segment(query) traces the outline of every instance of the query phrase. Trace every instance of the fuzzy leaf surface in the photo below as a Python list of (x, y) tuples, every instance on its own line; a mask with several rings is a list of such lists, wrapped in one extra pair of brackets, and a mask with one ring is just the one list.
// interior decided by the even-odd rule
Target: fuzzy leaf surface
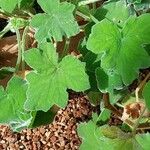
[(38, 49), (31, 49), (25, 53), (25, 59), (29, 66), (33, 68), (35, 70), (33, 71), (27, 75), (27, 79), (29, 84), (29, 87), (27, 91), (27, 100), (25, 106), (26, 110), (41, 110), (46, 111), (55, 104), (61, 107), (65, 107), (67, 103), (68, 95), (67, 91), (66, 93), (67, 88), (78, 92), (86, 90), (90, 88), (88, 77), (86, 73), (85, 72), (85, 63), (80, 62), (76, 57), (69, 55), (63, 58), (61, 62), (58, 62), (58, 55), (52, 44), (48, 43), (41, 45), (42, 50)]
[(38, 3), (41, 7), (45, 13), (41, 13), (37, 14), (32, 18), (31, 22), (31, 26), (37, 29), (35, 36), (38, 41), (42, 41), (48, 37), (49, 38), (53, 37), (56, 41), (61, 41), (63, 36), (65, 36), (68, 38), (75, 35), (79, 32), (79, 28), (77, 23), (74, 18), (73, 13), (75, 6), (72, 4), (65, 2), (60, 3), (59, 0), (37, 0)]
[(9, 124), (12, 128), (14, 131), (18, 131), (25, 127), (28, 127), (30, 123), (32, 118), (30, 112), (25, 111), (24, 108), (24, 104), (26, 99), (26, 95), (27, 85), (25, 81), (18, 77), (16, 77), (14, 76), (9, 82), (5, 91), (1, 86), (0, 89), (0, 123), (5, 124)]
[(90, 35), (88, 40), (87, 43), (87, 48), (93, 52), (97, 54), (98, 54), (102, 53), (103, 55), (101, 59), (101, 67), (106, 71), (108, 75), (112, 75), (117, 77), (121, 78), (122, 82), (126, 85), (128, 85), (138, 76), (138, 72), (140, 68), (146, 68), (150, 66), (150, 57), (146, 51), (143, 47), (143, 44), (150, 43), (150, 14), (145, 14), (138, 17), (133, 17), (135, 16), (130, 17), (121, 30), (113, 23), (105, 19), (102, 21), (93, 26), (91, 35)]

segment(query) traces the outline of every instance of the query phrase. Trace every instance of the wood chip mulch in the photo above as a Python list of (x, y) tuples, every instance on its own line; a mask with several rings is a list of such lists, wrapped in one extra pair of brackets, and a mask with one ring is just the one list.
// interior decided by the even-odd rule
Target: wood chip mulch
[(54, 121), (51, 124), (37, 128), (33, 129), (26, 129), (24, 130), (20, 133), (13, 133), (10, 129), (9, 127), (1, 125), (0, 128), (0, 150), (78, 150), (81, 143), (81, 139), (79, 137), (77, 133), (77, 125), (82, 121), (84, 121), (88, 119), (92, 114), (93, 108), (88, 101), (84, 96), (76, 96), (78, 97), (73, 97), (73, 99), (69, 100), (67, 107), (64, 109), (60, 109), (55, 117)]

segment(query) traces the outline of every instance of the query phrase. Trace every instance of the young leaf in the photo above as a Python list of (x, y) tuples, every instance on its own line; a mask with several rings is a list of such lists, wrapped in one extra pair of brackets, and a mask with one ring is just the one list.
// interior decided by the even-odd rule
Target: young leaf
[(124, 134), (124, 133), (121, 129), (115, 126), (109, 126), (105, 125), (107, 126), (102, 126), (101, 129), (102, 134), (106, 137), (112, 139), (120, 138), (118, 137)]
[(147, 108), (150, 110), (150, 80), (145, 86), (143, 92), (143, 96), (145, 100)]
[(38, 41), (41, 41), (48, 37), (50, 38), (53, 37), (56, 41), (60, 41), (62, 40), (62, 36), (66, 36), (68, 38), (75, 35), (79, 32), (79, 28), (73, 16), (73, 11), (75, 7), (74, 5), (69, 3), (65, 2), (60, 3), (59, 0), (37, 0), (39, 4), (45, 13), (36, 14), (32, 19), (31, 22), (31, 26), (37, 29), (36, 35), (35, 36)]
[(67, 103), (68, 95), (66, 91), (67, 88), (78, 92), (86, 90), (90, 88), (88, 77), (86, 73), (85, 72), (85, 64), (79, 61), (76, 57), (69, 55), (63, 58), (61, 62), (59, 64), (58, 61), (58, 55), (52, 44), (48, 43), (44, 43), (41, 47), (42, 51), (38, 49), (31, 49), (25, 53), (25, 59), (29, 66), (30, 66), (36, 71), (33, 71), (27, 75), (27, 79), (29, 83), (29, 87), (27, 91), (27, 100), (25, 106), (26, 110), (41, 110), (46, 111), (52, 106), (55, 104), (61, 107), (65, 107)]
[(23, 128), (28, 127), (31, 122), (32, 116), (31, 118), (31, 113), (24, 110), (24, 103), (26, 99), (26, 93), (27, 85), (25, 81), (18, 77), (14, 76), (15, 77), (12, 77), (7, 86), (6, 90), (4, 90), (1, 86), (0, 91), (0, 123), (5, 124), (9, 124), (12, 128), (14, 131), (18, 131), (22, 129)]
[(96, 123), (92, 121), (87, 122), (89, 123), (80, 124), (78, 128), (78, 133), (81, 138), (82, 136), (82, 143), (80, 147), (80, 150), (113, 150), (112, 146), (107, 142), (109, 140), (105, 139), (107, 140), (104, 139), (102, 134), (100, 128), (97, 128)]
[(101, 64), (102, 68), (106, 71), (108, 75), (119, 76), (124, 84), (128, 85), (138, 76), (138, 72), (140, 68), (145, 68), (150, 66), (150, 57), (146, 51), (143, 47), (143, 44), (150, 43), (150, 14), (145, 14), (138, 17), (130, 17), (124, 26), (122, 30), (121, 30), (113, 23), (105, 19), (102, 21), (93, 26), (91, 35), (90, 35), (88, 40), (87, 43), (87, 48), (93, 52), (97, 54), (103, 53), (103, 56), (101, 60)]

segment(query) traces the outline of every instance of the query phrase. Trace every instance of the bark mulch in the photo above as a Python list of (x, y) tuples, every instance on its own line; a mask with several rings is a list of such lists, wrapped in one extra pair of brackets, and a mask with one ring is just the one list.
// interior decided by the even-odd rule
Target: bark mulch
[(33, 129), (25, 129), (20, 133), (13, 133), (10, 129), (9, 127), (1, 125), (0, 128), (0, 150), (78, 150), (81, 143), (81, 140), (77, 133), (77, 126), (81, 121), (85, 121), (91, 117), (93, 109), (93, 108), (88, 101), (85, 96), (81, 96), (77, 95), (79, 96), (73, 96), (71, 100), (69, 100), (67, 107), (64, 109), (60, 109), (55, 117), (54, 121), (51, 124)]

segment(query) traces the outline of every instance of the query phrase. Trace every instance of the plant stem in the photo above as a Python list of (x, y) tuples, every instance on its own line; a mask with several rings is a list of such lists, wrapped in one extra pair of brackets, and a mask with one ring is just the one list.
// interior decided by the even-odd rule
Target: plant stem
[(22, 71), (24, 71), (25, 67), (24, 54), (24, 53), (26, 46), (26, 36), (29, 29), (29, 28), (30, 27), (26, 26), (23, 33), (22, 38), (22, 46), (21, 51), (22, 49), (21, 53), (22, 57)]
[(78, 6), (86, 5), (92, 3), (94, 3), (99, 1), (101, 0), (87, 0), (79, 2)]
[(0, 40), (10, 29), (10, 23), (8, 23), (5, 27), (0, 33)]
[(31, 122), (29, 126), (29, 128), (32, 128), (37, 114), (37, 111), (33, 111), (32, 114), (32, 118)]
[(77, 15), (82, 17), (83, 18), (88, 21), (90, 21), (90, 17), (84, 14), (79, 11), (76, 11), (76, 13)]
[(89, 13), (89, 16), (85, 14), (81, 13), (83, 12), (77, 11), (76, 10), (76, 14), (80, 16), (86, 20), (88, 21), (92, 20), (94, 23), (98, 23), (99, 22), (93, 15)]
[(146, 82), (149, 78), (150, 76), (150, 72), (149, 72), (144, 79), (138, 86), (135, 91), (136, 101), (137, 103), (139, 100), (139, 93), (140, 91), (144, 86)]
[(61, 57), (61, 59), (65, 56), (67, 55), (69, 48), (70, 41), (71, 40), (67, 39), (66, 38), (64, 47)]
[(22, 51), (21, 41), (21, 37), (20, 34), (19, 29), (15, 29), (17, 38), (18, 48), (18, 56), (16, 64), (16, 73), (19, 69), (20, 63), (21, 63)]

